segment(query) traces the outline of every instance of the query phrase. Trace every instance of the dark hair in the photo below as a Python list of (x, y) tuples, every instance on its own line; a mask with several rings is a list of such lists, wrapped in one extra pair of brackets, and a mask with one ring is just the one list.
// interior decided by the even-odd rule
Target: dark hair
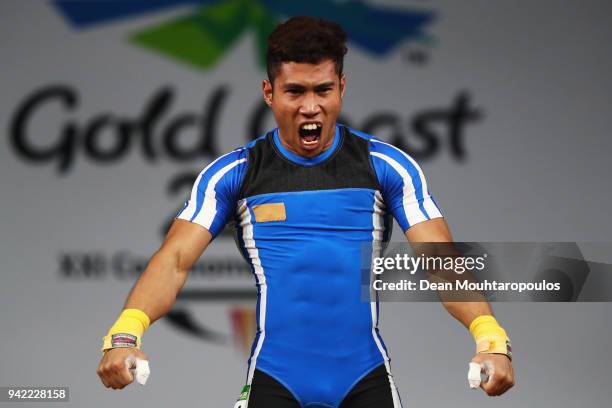
[(335, 63), (336, 73), (340, 76), (343, 70), (343, 59), (347, 51), (346, 42), (346, 35), (340, 25), (332, 22), (307, 16), (297, 16), (289, 19), (278, 26), (268, 37), (267, 62), (267, 69), (268, 79), (273, 83), (281, 64), (285, 62), (310, 63), (315, 64), (327, 59), (331, 59)]

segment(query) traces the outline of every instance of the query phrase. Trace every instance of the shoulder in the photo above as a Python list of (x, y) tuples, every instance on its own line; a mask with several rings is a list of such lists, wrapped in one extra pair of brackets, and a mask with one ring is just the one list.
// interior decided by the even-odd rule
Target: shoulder
[(200, 173), (201, 176), (208, 177), (216, 175), (223, 175), (230, 171), (241, 171), (245, 169), (248, 163), (249, 151), (266, 138), (266, 133), (246, 144), (218, 157), (207, 165)]
[(236, 170), (246, 165), (247, 159), (247, 150), (243, 148), (239, 148), (220, 156), (207, 165), (200, 173), (200, 177), (203, 179), (207, 179), (215, 177), (221, 177), (230, 171), (236, 169)]
[(420, 172), (421, 170), (416, 161), (408, 154), (402, 150), (388, 143), (381, 140), (375, 136), (347, 127), (348, 132), (368, 142), (370, 154), (375, 162), (381, 162), (396, 169), (401, 168), (406, 169), (409, 171), (415, 171)]
[(269, 133), (270, 133), (276, 130), (274, 129), (275, 130), (268, 131), (257, 137), (247, 144), (240, 148), (244, 149), (249, 150), (254, 148), (259, 145), (265, 141)]

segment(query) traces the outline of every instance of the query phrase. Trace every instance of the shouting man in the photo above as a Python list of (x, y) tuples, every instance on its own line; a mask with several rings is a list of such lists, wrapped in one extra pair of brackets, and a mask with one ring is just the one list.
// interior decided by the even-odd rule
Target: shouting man
[[(416, 162), (402, 151), (374, 137), (337, 123), (346, 89), (343, 60), (347, 50), (345, 33), (337, 24), (308, 17), (295, 17), (278, 26), (268, 39), (267, 65), (268, 79), (263, 81), (263, 95), (279, 127), (210, 163), (197, 177), (190, 197), (128, 297), (123, 313), (105, 338), (98, 373), (105, 386), (120, 390), (134, 380), (125, 362), (147, 358), (139, 349), (141, 337), (151, 323), (168, 313), (193, 264), (229, 220), (234, 220), (240, 250), (252, 268), (258, 290), (257, 331), (249, 361), (245, 386), (236, 406), (247, 408), (322, 407), (358, 408), (369, 407), (385, 408), (402, 407), (390, 367), (389, 356), (378, 330), (378, 302), (361, 300), (361, 251), (365, 244), (374, 256), (390, 235), (391, 216), (398, 222), (409, 242), (451, 242), (451, 234)], [(471, 331), (479, 347), (472, 362), (492, 365), (492, 376), (481, 385), (488, 395), (500, 395), (512, 386), (514, 381), (506, 333), (496, 321), (487, 302), (443, 302), (448, 311)]]

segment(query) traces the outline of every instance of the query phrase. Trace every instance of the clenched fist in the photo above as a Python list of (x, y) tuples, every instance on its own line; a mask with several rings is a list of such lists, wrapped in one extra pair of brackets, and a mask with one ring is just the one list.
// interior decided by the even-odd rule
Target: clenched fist
[(135, 368), (136, 360), (140, 359), (144, 360), (148, 360), (146, 354), (139, 350), (134, 348), (114, 348), (105, 352), (96, 371), (102, 382), (107, 388), (122, 389), (134, 381), (134, 377), (130, 371), (131, 368)]
[[(480, 365), (482, 368), (482, 372), (488, 376), (488, 380), (480, 383), (480, 387), (490, 396), (498, 396), (503, 394), (509, 389), (514, 386), (515, 381), (512, 364), (510, 360), (507, 356), (498, 354), (484, 354), (483, 353), (475, 355), (471, 362)], [(477, 381), (480, 380), (479, 373)]]

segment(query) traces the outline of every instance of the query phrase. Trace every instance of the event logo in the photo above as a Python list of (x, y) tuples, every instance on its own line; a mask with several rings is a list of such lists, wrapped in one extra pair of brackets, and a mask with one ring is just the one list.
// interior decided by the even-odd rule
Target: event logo
[(239, 39), (248, 32), (254, 32), (257, 58), (260, 66), (265, 66), (266, 39), (278, 23), (288, 16), (297, 15), (308, 15), (335, 21), (345, 29), (350, 42), (377, 58), (388, 54), (400, 44), (406, 42), (430, 43), (430, 39), (424, 29), (434, 21), (436, 15), (433, 11), (393, 8), (369, 5), (361, 1), (299, 0), (290, 1), (276, 0), (163, 0), (112, 2), (85, 2), (66, 0), (54, 0), (53, 4), (76, 29), (86, 29), (118, 20), (137, 17), (166, 9), (191, 6), (189, 11), (179, 17), (132, 33), (129, 38), (133, 43), (203, 70), (213, 68)]
[[(309, 1), (245, 0), (212, 1), (208, 0), (169, 0), (93, 2), (54, 0), (53, 4), (77, 30), (141, 16), (167, 9), (186, 8), (185, 14), (160, 24), (140, 29), (129, 37), (135, 43), (203, 70), (212, 68), (245, 33), (254, 31), (260, 64), (264, 59), (266, 37), (277, 23), (289, 15), (307, 14), (337, 21), (344, 27), (351, 42), (376, 57), (383, 57), (402, 43), (427, 45), (431, 41), (424, 31), (436, 17), (435, 12), (373, 6), (357, 1), (313, 0)], [(161, 87), (144, 100), (141, 112), (133, 115), (106, 109), (86, 118), (79, 111), (82, 101), (78, 90), (69, 84), (51, 84), (32, 91), (18, 106), (9, 124), (9, 139), (18, 157), (28, 162), (54, 164), (59, 174), (68, 174), (80, 156), (95, 164), (103, 165), (120, 162), (132, 152), (139, 152), (150, 164), (164, 158), (176, 162), (198, 162), (217, 157), (221, 152), (217, 146), (219, 121), (232, 89), (231, 84), (222, 84), (213, 89), (200, 111), (171, 113), (178, 92), (169, 84)], [(342, 113), (339, 122), (383, 138), (421, 161), (429, 159), (447, 147), (451, 157), (459, 161), (465, 159), (464, 136), (466, 127), (482, 118), (481, 110), (472, 105), (470, 92), (460, 90), (447, 106), (424, 108), (407, 119), (400, 113), (388, 111), (371, 112), (357, 121)], [(271, 111), (259, 96), (250, 113), (244, 114), (246, 142), (266, 131)], [(59, 105), (61, 110), (54, 120), (45, 124), (45, 135), (33, 131), (40, 114), (54, 105)], [(170, 185), (186, 179), (181, 173)]]

